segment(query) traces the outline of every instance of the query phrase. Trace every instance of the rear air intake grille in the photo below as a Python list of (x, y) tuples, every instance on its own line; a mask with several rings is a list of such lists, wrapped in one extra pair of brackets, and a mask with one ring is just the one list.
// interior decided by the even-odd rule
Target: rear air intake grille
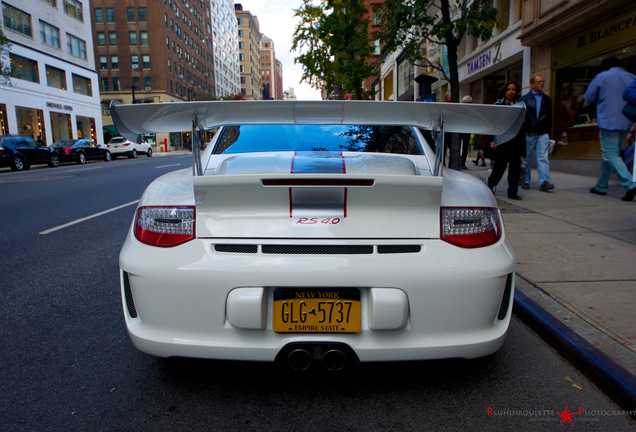
[(378, 245), (377, 248), (379, 254), (397, 254), (414, 253), (418, 253), (422, 250), (420, 245)]
[(123, 283), (126, 307), (131, 318), (135, 318), (138, 316), (137, 313), (134, 302), (130, 285), (128, 273), (123, 271)]
[(349, 255), (362, 254), (372, 254), (374, 247), (370, 245), (290, 245), (262, 245), (262, 252), (265, 254), (297, 254), (301, 255), (306, 254), (312, 255), (317, 254), (345, 254)]
[(219, 252), (234, 253), (258, 253), (258, 246), (250, 244), (216, 244), (215, 247), (215, 251)]
[(497, 318), (499, 320), (503, 320), (506, 316), (508, 311), (512, 289), (513, 274), (512, 273), (507, 276), (506, 284), (499, 312)]
[[(356, 255), (373, 254), (376, 247), (378, 254), (404, 254), (417, 253), (421, 252), (421, 245), (405, 245), (380, 245), (376, 246), (370, 245), (261, 245), (261, 252), (265, 254), (304, 255)], [(214, 247), (214, 252), (229, 253), (254, 254), (258, 253), (258, 245), (252, 244), (216, 244)]]

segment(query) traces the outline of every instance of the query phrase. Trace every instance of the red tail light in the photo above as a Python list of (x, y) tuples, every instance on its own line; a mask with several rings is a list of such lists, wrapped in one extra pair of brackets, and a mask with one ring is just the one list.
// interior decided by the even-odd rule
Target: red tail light
[(66, 154), (70, 154), (72, 150), (70, 149), (72, 148), (68, 147), (64, 149), (64, 153)]
[(126, 146), (124, 147), (129, 146), (132, 144), (130, 142), (127, 142), (122, 145)]
[(161, 247), (173, 247), (187, 242), (195, 238), (195, 208), (192, 206), (182, 206), (180, 207), (140, 207), (137, 211), (134, 223), (134, 235), (141, 242), (149, 245)]
[(499, 241), (502, 235), (501, 223), (499, 213), (496, 208), (463, 208), (441, 207), (441, 239), (456, 246), (467, 248), (476, 248), (491, 245)]

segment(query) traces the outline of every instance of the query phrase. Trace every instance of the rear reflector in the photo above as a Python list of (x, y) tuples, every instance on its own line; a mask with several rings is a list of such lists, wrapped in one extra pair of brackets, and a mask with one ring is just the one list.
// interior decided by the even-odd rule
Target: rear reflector
[(171, 247), (179, 245), (189, 241), (195, 238), (194, 226), (195, 220), (195, 207), (187, 206), (182, 207), (140, 207), (137, 212), (134, 224), (134, 235), (139, 241), (150, 245), (162, 247)]
[(482, 247), (494, 244), (500, 239), (502, 234), (499, 213), (496, 208), (453, 208), (441, 207), (441, 239), (456, 246), (467, 248), (473, 248)]

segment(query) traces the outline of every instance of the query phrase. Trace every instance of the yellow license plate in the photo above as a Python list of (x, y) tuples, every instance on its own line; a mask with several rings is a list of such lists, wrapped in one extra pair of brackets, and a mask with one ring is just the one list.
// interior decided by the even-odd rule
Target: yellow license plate
[(278, 288), (274, 290), (273, 315), (273, 330), (278, 333), (358, 333), (361, 329), (361, 313), (360, 290), (353, 288), (315, 289)]

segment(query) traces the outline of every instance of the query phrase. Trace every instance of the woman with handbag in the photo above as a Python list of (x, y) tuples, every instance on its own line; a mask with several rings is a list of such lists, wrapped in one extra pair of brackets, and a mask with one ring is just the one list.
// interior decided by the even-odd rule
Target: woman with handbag
[[(511, 199), (521, 200), (522, 198), (518, 195), (519, 177), (522, 159), (526, 149), (525, 136), (525, 129), (522, 127), (518, 134), (512, 140), (501, 143), (496, 141), (496, 137), (491, 137), (490, 146), (493, 150), (495, 163), (491, 174), (488, 180), (488, 185), (494, 193), (494, 189), (502, 178), (507, 166), (508, 166), (508, 185), (507, 196)], [(505, 83), (499, 92), (499, 98), (494, 105), (513, 105), (518, 102), (520, 95), (520, 87), (515, 83), (511, 81)]]

